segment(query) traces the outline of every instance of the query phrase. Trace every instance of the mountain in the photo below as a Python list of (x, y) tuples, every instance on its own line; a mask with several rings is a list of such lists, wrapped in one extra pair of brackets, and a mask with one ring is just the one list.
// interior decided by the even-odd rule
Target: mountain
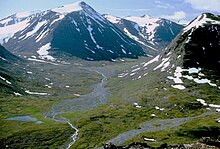
[(14, 74), (16, 70), (11, 68), (14, 64), (15, 66), (17, 62), (21, 61), (20, 58), (19, 58), (12, 54), (8, 51), (2, 46), (0, 45), (0, 79), (0, 84), (1, 88), (0, 89), (0, 93), (5, 93), (10, 94), (19, 95), (25, 92), (21, 89), (17, 83), (19, 80), (12, 74)]
[[(218, 87), (220, 90), (220, 84), (219, 80), (220, 76), (220, 46), (219, 42), (220, 36), (220, 17), (209, 13), (204, 13), (196, 18), (185, 27), (172, 42), (165, 50), (163, 53), (157, 56), (151, 60), (147, 62), (141, 64), (143, 68), (133, 72), (140, 75), (140, 73), (147, 73), (142, 70), (153, 71), (159, 71), (163, 76), (166, 72), (168, 75), (168, 79), (174, 81), (173, 88), (175, 85), (182, 86), (179, 88), (186, 89), (183, 85), (183, 81), (180, 79), (182, 78), (193, 81), (199, 84), (208, 84), (211, 86)], [(169, 75), (174, 73), (172, 77)], [(132, 77), (136, 77), (133, 74)]]
[[(178, 89), (183, 90), (192, 83), (196, 83), (200, 87), (199, 85), (206, 84), (217, 89), (220, 89), (220, 81), (219, 83), (220, 75), (220, 46), (219, 42), (220, 36), (220, 16), (215, 15), (208, 13), (204, 13), (196, 18), (185, 27), (177, 37), (167, 48), (167, 51), (163, 55), (159, 56), (159, 65), (153, 70), (160, 70), (165, 72), (174, 73), (173, 76), (166, 77), (176, 83), (171, 86)], [(187, 80), (192, 82), (186, 84)]]
[[(202, 137), (207, 137), (211, 140), (213, 138), (217, 139), (218, 145), (219, 148), (219, 130), (220, 94), (220, 46), (219, 42), (220, 36), (220, 16), (206, 13), (200, 15), (187, 25), (177, 36), (165, 50), (165, 51), (149, 61), (136, 63), (127, 67), (118, 73), (118, 78), (113, 84), (116, 86), (115, 93), (119, 99), (131, 104), (139, 110), (144, 110), (140, 112), (141, 118), (143, 113), (150, 111), (145, 117), (151, 117), (149, 121), (145, 120), (145, 122), (139, 124), (140, 127), (115, 135), (116, 137), (108, 141), (116, 145), (124, 145), (125, 142), (155, 142), (159, 144), (165, 143), (169, 144), (181, 144), (186, 142), (184, 141), (195, 142), (196, 140), (205, 139)], [(171, 127), (164, 129), (165, 125), (174, 121)], [(129, 138), (122, 141), (119, 139), (128, 137)], [(179, 121), (183, 120), (183, 124)]]
[(170, 48), (170, 52), (175, 51), (180, 53), (181, 51), (182, 59), (182, 64), (184, 68), (195, 67), (199, 67), (205, 69), (212, 70), (216, 72), (220, 75), (220, 45), (219, 41), (220, 37), (220, 16), (215, 15), (208, 13), (204, 13), (191, 22), (187, 27), (183, 29), (183, 31), (179, 36), (174, 43), (170, 45), (169, 50)]
[(154, 56), (160, 53), (161, 49), (165, 48), (172, 40), (176, 37), (183, 27), (183, 26), (171, 21), (165, 19), (159, 18), (154, 18), (146, 15), (139, 17), (134, 16), (130, 16), (123, 18), (116, 17), (111, 15), (104, 15), (104, 17), (108, 19), (108, 20), (116, 25), (121, 30), (131, 38), (138, 42), (140, 46), (141, 46), (148, 51), (149, 51), (149, 54), (154, 55)]
[(78, 2), (73, 4), (67, 5), (53, 9), (34, 14), (26, 13), (15, 14), (4, 19), (0, 20), (0, 42), (9, 50), (17, 53), (30, 56), (34, 55), (44, 59), (54, 60), (53, 56), (59, 57), (61, 55), (66, 55), (75, 56), (87, 60), (113, 60), (117, 58), (136, 58), (139, 56), (144, 56), (145, 53), (141, 47), (133, 40), (128, 37), (121, 31), (91, 7), (84, 2)]
[[(163, 56), (161, 56), (163, 65), (161, 63), (161, 67), (167, 65), (167, 68), (172, 68), (172, 65), (168, 66), (168, 62), (173, 65), (173, 67), (181, 66), (182, 68), (187, 69), (194, 68), (198, 68), (199, 71), (203, 71), (207, 73), (212, 73), (207, 75), (213, 76), (215, 74), (216, 77), (220, 77), (220, 46), (219, 42), (220, 36), (220, 16), (215, 15), (208, 13), (204, 13), (196, 18), (185, 27), (177, 37), (167, 48), (167, 50)], [(185, 69), (181, 71), (186, 71)]]

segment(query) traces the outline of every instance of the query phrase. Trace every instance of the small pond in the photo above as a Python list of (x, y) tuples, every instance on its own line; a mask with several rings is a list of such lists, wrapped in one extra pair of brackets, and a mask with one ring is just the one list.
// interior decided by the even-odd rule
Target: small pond
[(38, 124), (44, 123), (43, 122), (36, 120), (38, 119), (33, 117), (27, 116), (18, 116), (16, 117), (8, 118), (5, 120), (17, 121), (30, 122), (36, 122)]

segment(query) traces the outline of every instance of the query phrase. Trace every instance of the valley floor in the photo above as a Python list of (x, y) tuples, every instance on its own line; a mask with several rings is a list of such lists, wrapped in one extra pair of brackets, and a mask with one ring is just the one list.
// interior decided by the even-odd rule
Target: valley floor
[[(165, 79), (163, 75), (143, 69), (141, 75), (136, 77), (130, 74), (126, 77), (120, 77), (122, 73), (139, 70), (138, 64), (148, 61), (147, 57), (136, 60), (127, 59), (123, 62), (89, 62), (78, 60), (71, 60), (61, 63), (48, 63), (31, 60), (26, 64), (20, 66), (23, 74), (16, 77), (22, 77), (29, 78), (19, 84), (30, 93), (47, 93), (44, 95), (39, 94), (20, 96), (10, 96), (3, 94), (0, 95), (1, 106), (0, 121), (0, 127), (1, 131), (0, 140), (0, 148), (58, 148), (96, 148), (102, 148), (104, 143), (111, 142), (117, 145), (125, 145), (134, 142), (146, 142), (155, 147), (157, 147), (164, 143), (173, 144), (178, 144), (194, 142), (198, 140), (202, 137), (213, 137), (219, 140), (220, 128), (219, 123), (216, 121), (219, 117), (219, 113), (216, 112), (216, 108), (211, 108), (201, 105), (196, 99), (203, 98), (209, 103), (220, 105), (220, 90), (214, 88), (210, 88), (207, 84), (199, 85), (191, 84), (185, 92), (171, 87), (171, 83)], [(32, 118), (19, 121), (7, 119), (17, 117), (18, 116), (28, 116)]]

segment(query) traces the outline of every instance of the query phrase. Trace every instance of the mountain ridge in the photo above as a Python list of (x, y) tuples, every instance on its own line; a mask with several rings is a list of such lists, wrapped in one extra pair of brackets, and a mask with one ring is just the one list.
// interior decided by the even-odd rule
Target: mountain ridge
[[(144, 56), (146, 55), (142, 48), (133, 40), (129, 38), (122, 32), (112, 24), (105, 19), (102, 15), (97, 12), (91, 7), (84, 2), (78, 2), (78, 3), (67, 5), (54, 9), (35, 14), (23, 19), (21, 22), (4, 27), (0, 27), (0, 37), (5, 47), (13, 52), (25, 54), (29, 52), (29, 56), (34, 53), (36, 57), (36, 51), (44, 47), (48, 44), (50, 44), (49, 49), (45, 49), (44, 56), (38, 53), (40, 57), (47, 57), (47, 54), (51, 53), (57, 55), (55, 54), (59, 52), (69, 54), (73, 56), (79, 57), (86, 60), (108, 60), (113, 61), (117, 58), (136, 58), (139, 56)], [(17, 28), (17, 30), (11, 31), (11, 28)], [(1, 19), (0, 23), (3, 21)]]
[(183, 27), (183, 26), (169, 20), (161, 18), (156, 18), (146, 15), (138, 17), (139, 16), (135, 16), (121, 17), (123, 18), (113, 16), (108, 14), (103, 15), (111, 22), (117, 26), (119, 28), (126, 34), (131, 38), (135, 40), (141, 46), (145, 49), (146, 49), (147, 53), (153, 56), (155, 56), (159, 54), (177, 35)]

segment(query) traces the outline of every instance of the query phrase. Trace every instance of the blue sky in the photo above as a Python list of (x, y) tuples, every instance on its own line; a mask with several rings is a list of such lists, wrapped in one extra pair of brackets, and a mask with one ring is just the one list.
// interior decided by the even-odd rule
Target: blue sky
[[(182, 21), (190, 21), (198, 15), (204, 12), (209, 12), (217, 14), (220, 14), (220, 0), (83, 0), (97, 11), (101, 13), (106, 13), (121, 17), (131, 15), (140, 16), (146, 14), (155, 17), (161, 17), (169, 19), (177, 22), (181, 20)], [(40, 10), (46, 10), (67, 4), (73, 3), (79, 0), (0, 0), (0, 7), (1, 5), (0, 14), (0, 19), (1, 19), (14, 13), (19, 12), (31, 11)]]

